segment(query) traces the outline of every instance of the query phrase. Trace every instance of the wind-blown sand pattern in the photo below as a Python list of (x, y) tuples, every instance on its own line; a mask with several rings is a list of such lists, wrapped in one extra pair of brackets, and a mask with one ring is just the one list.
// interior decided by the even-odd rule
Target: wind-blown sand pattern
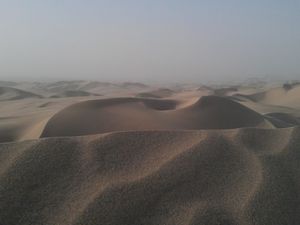
[(270, 224), (274, 225), (297, 224), (300, 218), (299, 194), (300, 182), (299, 159), (300, 133), (299, 127), (276, 130), (264, 130), (255, 128), (220, 131), (156, 131), (111, 133), (103, 135), (65, 138), (53, 138), (4, 144), (0, 146), (1, 158), (0, 220), (2, 224), (155, 224)]
[[(253, 87), (242, 86), (228, 87), (205, 87), (185, 86), (173, 88), (150, 87), (139, 83), (111, 84), (95, 83), (84, 81), (69, 82), (65, 81), (47, 84), (15, 83), (7, 83), (6, 93), (12, 93), (9, 85), (18, 90), (18, 98), (3, 98), (0, 109), (0, 170), (0, 224), (9, 225), (161, 225), (300, 225), (300, 157), (299, 98), (297, 85), (260, 88), (255, 92)], [(63, 89), (97, 94), (92, 96), (62, 96), (58, 98), (51, 98), (54, 92), (61, 93)], [(168, 95), (157, 98), (138, 98), (139, 93), (157, 93), (156, 90), (170, 90)], [(106, 95), (102, 89), (106, 84), (113, 90)], [(281, 101), (278, 105), (271, 95)], [(41, 87), (47, 87), (44, 93)], [(219, 93), (216, 97), (214, 89)]]

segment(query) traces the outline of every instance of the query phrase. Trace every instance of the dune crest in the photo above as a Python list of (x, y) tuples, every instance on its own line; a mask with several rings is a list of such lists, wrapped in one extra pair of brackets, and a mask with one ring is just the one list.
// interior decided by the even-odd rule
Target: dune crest
[(26, 91), (19, 89), (11, 87), (0, 87), (0, 101), (8, 101), (24, 99), (29, 98), (42, 98), (42, 96), (28, 91)]
[(115, 131), (142, 130), (187, 130), (191, 129), (195, 130), (202, 129), (225, 129), (247, 127), (273, 127), (270, 123), (265, 120), (265, 118), (256, 112), (240, 104), (225, 98), (216, 96), (204, 96), (198, 101), (184, 108), (176, 108), (176, 100), (169, 100), (134, 98), (119, 98), (87, 101), (73, 105), (61, 111), (52, 117), (46, 125), (41, 137), (66, 136), (73, 136), (103, 133)]
[[(169, 85), (168, 89), (135, 83), (105, 83), (80, 80), (49, 83), (7, 83), (7, 89), (0, 89), (0, 143), (0, 160), (0, 224), (7, 225), (192, 225), (298, 225), (300, 220), (299, 212), (300, 192), (300, 156), (299, 152), (300, 140), (299, 88), (297, 83), (276, 86), (231, 86), (221, 85), (209, 87), (196, 85)], [(42, 98), (29, 94), (32, 92), (40, 94)], [(17, 90), (26, 90), (27, 94)], [(57, 94), (57, 98), (50, 97)]]
[(173, 90), (166, 88), (161, 88), (153, 91), (147, 92), (142, 92), (138, 94), (137, 93), (137, 97), (146, 98), (166, 98), (172, 96), (175, 92)]
[(99, 94), (96, 94), (85, 91), (80, 90), (76, 90), (70, 91), (72, 90), (68, 90), (63, 92), (62, 93), (50, 96), (51, 98), (55, 98), (72, 97), (78, 97), (95, 96), (99, 96)]
[(300, 102), (300, 86), (299, 84), (296, 84), (292, 85), (283, 85), (282, 87), (278, 87), (274, 88), (248, 95), (242, 94), (234, 94), (233, 97), (240, 100), (249, 100), (257, 103), (261, 103), (271, 105), (283, 106), (290, 107), (294, 107), (298, 108), (298, 106)]

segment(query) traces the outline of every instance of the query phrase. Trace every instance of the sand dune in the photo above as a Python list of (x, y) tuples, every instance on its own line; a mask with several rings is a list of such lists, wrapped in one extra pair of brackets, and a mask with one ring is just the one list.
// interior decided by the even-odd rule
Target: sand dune
[(137, 94), (137, 97), (146, 98), (166, 98), (172, 96), (174, 93), (175, 92), (170, 89), (166, 88), (162, 88), (148, 92), (144, 92)]
[(220, 96), (226, 96), (231, 94), (229, 93), (233, 93), (238, 91), (238, 87), (225, 87), (227, 88), (222, 88), (214, 89), (214, 94)]
[(248, 95), (240, 94), (234, 94), (233, 97), (242, 101), (244, 100), (248, 100), (265, 104), (282, 106), (293, 107), (299, 108), (300, 102), (300, 86), (299, 84), (295, 84), (293, 85), (284, 85), (280, 87), (273, 88), (262, 92), (258, 92), (253, 94)]
[(4, 101), (17, 100), (28, 98), (42, 98), (42, 96), (40, 95), (35, 94), (28, 91), (26, 91), (11, 87), (0, 87), (0, 101)]
[(110, 132), (115, 131), (140, 130), (191, 129), (224, 129), (246, 127), (254, 127), (258, 126), (271, 127), (271, 125), (259, 114), (237, 103), (225, 98), (214, 96), (205, 96), (195, 103), (184, 108), (176, 109), (176, 101), (172, 100), (141, 99), (139, 98), (124, 98), (108, 99), (87, 101), (73, 105), (61, 111), (51, 118), (45, 127), (41, 137), (65, 136), (84, 135)]
[(129, 88), (139, 88), (143, 89), (148, 87), (149, 86), (142, 83), (136, 82), (123, 82), (125, 83), (121, 83), (120, 86), (120, 87)]
[(269, 113), (265, 115), (272, 123), (275, 127), (279, 128), (288, 127), (299, 126), (300, 124), (300, 119), (292, 115), (285, 113)]
[(86, 96), (88, 97), (71, 98), (73, 97), (65, 98), (55, 98), (51, 99), (43, 98), (30, 98), (15, 100), (1, 101), (0, 112), (0, 142), (18, 141), (20, 140), (35, 139), (39, 138), (43, 130), (45, 125), (50, 118), (58, 112), (68, 106), (81, 101), (87, 101), (85, 100), (100, 98), (99, 96)]
[(121, 96), (124, 94), (133, 96), (142, 91), (146, 92), (158, 88), (154, 88), (141, 83), (126, 82), (124, 83), (113, 83), (96, 81), (82, 80), (64, 80), (66, 81), (48, 82), (14, 82), (0, 81), (0, 86), (11, 87), (35, 93), (42, 96), (49, 97), (56, 95), (59, 96), (66, 97), (70, 94), (64, 94), (64, 92), (72, 92), (77, 93), (84, 92), (96, 94), (105, 95), (111, 96), (113, 94)]
[(153, 224), (158, 225), (190, 224), (229, 225), (296, 225), (300, 220), (299, 207), (300, 174), (298, 166), (300, 162), (299, 148), (300, 132), (299, 128), (261, 130), (252, 128), (221, 131), (165, 131), (125, 132), (91, 136), (64, 138), (51, 138), (0, 145), (0, 224), (10, 225), (21, 224), (37, 224), (90, 225), (94, 224), (113, 225)]
[[(232, 86), (216, 86), (210, 87), (195, 85), (179, 85), (165, 89), (147, 86), (139, 83), (110, 83), (83, 81), (63, 81), (50, 83), (7, 83), (7, 87), (0, 89), (0, 142), (10, 142), (0, 144), (0, 225), (169, 225), (300, 225), (300, 172), (299, 168), (300, 160), (299, 148), (300, 142), (300, 85), (296, 84), (277, 87), (238, 86), (233, 91)], [(86, 96), (76, 97), (82, 93), (96, 93), (104, 96)], [(53, 95), (61, 96), (58, 98), (48, 98)]]
[(3, 87), (11, 87), (16, 86), (19, 84), (16, 82), (8, 81), (4, 81), (0, 80), (0, 86)]
[(56, 98), (73, 97), (78, 97), (95, 96), (99, 96), (99, 94), (96, 94), (85, 91), (77, 90), (66, 90), (68, 91), (63, 91), (62, 93), (50, 96), (52, 98)]
[(50, 116), (44, 113), (45, 114), (37, 115), (32, 115), (16, 117), (0, 117), (0, 143), (3, 142), (10, 142), (19, 140), (34, 139), (38, 139), (41, 134)]

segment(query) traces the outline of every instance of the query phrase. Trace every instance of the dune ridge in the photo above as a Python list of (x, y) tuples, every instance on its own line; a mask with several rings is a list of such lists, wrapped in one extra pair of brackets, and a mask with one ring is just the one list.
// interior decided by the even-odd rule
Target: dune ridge
[(79, 90), (69, 90), (65, 91), (61, 92), (63, 93), (57, 94), (50, 96), (50, 98), (55, 98), (72, 97), (78, 97), (95, 96), (99, 96), (101, 95), (85, 91)]
[(252, 94), (249, 95), (237, 93), (232, 96), (234, 98), (242, 101), (245, 100), (249, 100), (254, 102), (266, 104), (271, 105), (283, 106), (297, 108), (300, 102), (300, 86), (299, 84), (295, 84), (293, 85), (288, 85), (288, 88), (285, 84), (281, 87), (277, 87), (265, 90), (266, 91), (259, 92)]
[[(140, 83), (109, 83), (80, 80), (45, 83), (34, 82), (12, 83), (2, 83), (9, 89), (0, 89), (0, 171), (0, 225), (158, 225), (300, 225), (300, 169), (300, 143), (299, 84), (294, 82), (281, 85), (258, 85), (216, 86), (210, 87), (195, 85), (169, 85), (168, 89), (157, 86), (147, 86)], [(37, 93), (41, 98), (30, 94), (32, 92)], [(59, 98), (49, 98), (55, 94)], [(89, 96), (94, 92), (98, 96)], [(29, 93), (18, 92), (23, 90)]]
[(0, 101), (8, 101), (24, 99), (29, 98), (43, 98), (42, 96), (28, 91), (26, 91), (12, 87), (0, 87)]
[(86, 101), (71, 106), (59, 112), (50, 119), (43, 130), (41, 137), (68, 136), (73, 136), (103, 133), (117, 131), (140, 130), (166, 130), (173, 129), (177, 130), (184, 129), (182, 130), (215, 129), (225, 129), (247, 127), (267, 127), (271, 128), (272, 126), (262, 115), (240, 104), (223, 97), (213, 96), (203, 96), (197, 102), (183, 108), (176, 108), (176, 100), (156, 99), (130, 98), (116, 98)]
[(119, 132), (79, 137), (45, 138), (39, 140), (0, 144), (0, 224), (41, 224), (90, 225), (95, 224), (115, 225), (150, 224), (165, 225), (169, 224), (252, 225), (296, 225), (300, 220), (299, 209), (300, 172), (298, 167), (300, 160), (299, 150), (300, 142), (300, 127), (294, 128), (270, 129), (247, 128), (227, 130), (193, 131), (147, 131)]
[(147, 92), (142, 92), (137, 94), (137, 97), (146, 98), (166, 98), (172, 96), (175, 92), (173, 90), (166, 88), (161, 88), (159, 89)]

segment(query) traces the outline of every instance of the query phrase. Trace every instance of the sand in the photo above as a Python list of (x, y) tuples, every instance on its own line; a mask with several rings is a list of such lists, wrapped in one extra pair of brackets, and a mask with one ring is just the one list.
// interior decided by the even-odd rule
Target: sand
[(176, 110), (176, 101), (170, 100), (145, 99), (139, 98), (119, 98), (87, 101), (73, 105), (61, 111), (52, 117), (46, 125), (40, 137), (74, 136), (101, 133), (116, 131), (143, 130), (163, 130), (174, 129), (179, 130), (218, 129), (225, 129), (247, 127), (272, 127), (272, 125), (266, 121), (264, 117), (238, 103), (222, 97), (214, 96), (206, 96), (200, 98), (197, 102), (189, 106)]
[(56, 98), (73, 97), (77, 97), (94, 96), (100, 96), (97, 94), (92, 93), (85, 91), (77, 90), (75, 91), (65, 91), (61, 93), (50, 96), (50, 98)]
[(53, 138), (4, 144), (0, 144), (0, 183), (0, 223), (8, 225), (13, 224), (101, 224), (110, 225), (154, 224), (158, 225), (175, 224), (221, 224), (228, 225), (239, 224), (284, 225), (299, 224), (300, 218), (299, 192), (300, 184), (299, 158), (300, 128), (272, 129), (244, 128), (224, 131), (160, 131), (120, 132), (101, 135), (64, 138)]
[(0, 87), (0, 101), (18, 100), (20, 99), (33, 98), (41, 98), (43, 97), (39, 95), (28, 91), (26, 91), (11, 87)]
[(259, 92), (250, 94), (236, 93), (233, 96), (237, 99), (244, 101), (250, 100), (251, 101), (260, 104), (276, 106), (300, 109), (300, 84), (299, 84), (291, 86), (287, 89), (284, 85), (277, 87), (276, 87)]
[(174, 93), (174, 91), (170, 89), (166, 88), (162, 88), (148, 92), (142, 92), (137, 94), (137, 97), (146, 98), (164, 98), (171, 97)]
[[(179, 85), (160, 87), (131, 82), (123, 83), (109, 83), (85, 81), (62, 81), (50, 83), (1, 82), (0, 107), (0, 225), (171, 225), (300, 225), (300, 153), (300, 104), (299, 85), (235, 85), (210, 87), (202, 85)], [(51, 98), (55, 94), (59, 98)]]

